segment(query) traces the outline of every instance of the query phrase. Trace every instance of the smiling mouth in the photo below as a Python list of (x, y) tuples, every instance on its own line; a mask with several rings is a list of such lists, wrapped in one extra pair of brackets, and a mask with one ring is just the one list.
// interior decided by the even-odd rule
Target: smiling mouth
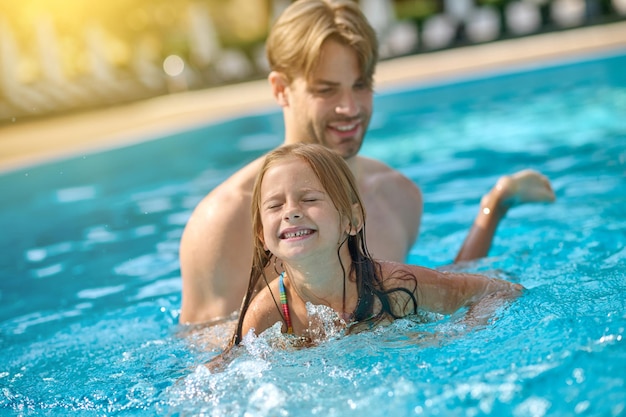
[(310, 235), (315, 231), (308, 229), (303, 229), (305, 230), (300, 230), (292, 232), (288, 232), (281, 234), (281, 238), (285, 239), (289, 239)]
[(338, 131), (343, 132), (349, 132), (354, 130), (358, 127), (358, 123), (353, 123), (355, 124), (336, 126), (332, 126), (332, 128)]

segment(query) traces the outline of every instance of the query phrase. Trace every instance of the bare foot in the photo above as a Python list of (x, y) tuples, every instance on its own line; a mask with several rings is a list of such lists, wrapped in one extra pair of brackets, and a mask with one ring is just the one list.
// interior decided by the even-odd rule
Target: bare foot
[(551, 202), (555, 201), (555, 195), (553, 190), (547, 177), (536, 171), (530, 169), (526, 169), (518, 172), (510, 176), (505, 176), (499, 179), (496, 188), (500, 193), (502, 203), (510, 207), (520, 204), (538, 202)]

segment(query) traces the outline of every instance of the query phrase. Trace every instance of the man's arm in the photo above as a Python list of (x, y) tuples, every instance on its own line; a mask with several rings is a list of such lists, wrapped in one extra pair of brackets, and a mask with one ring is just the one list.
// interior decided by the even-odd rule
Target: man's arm
[(469, 232), (456, 258), (455, 263), (481, 258), (488, 254), (495, 232), (500, 221), (511, 207), (520, 204), (535, 202), (553, 202), (556, 198), (547, 178), (538, 172), (531, 170), (524, 170), (512, 175), (500, 178), (495, 187), (482, 198), (479, 211)]
[(183, 323), (199, 323), (227, 316), (239, 309), (247, 288), (252, 260), (252, 230), (250, 209), (251, 203), (251, 191), (262, 160), (258, 159), (236, 173), (206, 196), (195, 209), (186, 226), (182, 236), (179, 253), (182, 279), (182, 303), (179, 321)]
[(252, 250), (252, 239), (248, 197), (230, 193), (211, 194), (202, 201), (194, 211), (185, 228), (180, 245), (180, 261), (182, 281), (182, 302), (179, 320), (182, 323), (199, 323), (226, 316), (238, 309), (246, 289), (250, 270)]

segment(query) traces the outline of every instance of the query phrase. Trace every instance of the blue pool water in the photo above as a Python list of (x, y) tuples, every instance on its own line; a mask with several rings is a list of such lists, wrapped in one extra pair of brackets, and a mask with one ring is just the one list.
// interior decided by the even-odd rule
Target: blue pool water
[(529, 293), (498, 314), (492, 325), (470, 331), (460, 325), (458, 316), (417, 321), (401, 320), (372, 332), (330, 339), (313, 348), (295, 351), (272, 348), (276, 334), (249, 341), (229, 367), (214, 375), (201, 366), (221, 351), (233, 321), (189, 329), (176, 324), (180, 305), (179, 238), (192, 209), (205, 194), (241, 166), (281, 142), (282, 118), (277, 113), (249, 115), (124, 148), (7, 173), (0, 177), (0, 352), (0, 415), (43, 415), (370, 416), (626, 416), (626, 50), (567, 62), (555, 62), (436, 85), (426, 85), (377, 93), (375, 113), (363, 152), (395, 166), (422, 187), (426, 206), (419, 240), (412, 250), (409, 261), (437, 268), (453, 259), (474, 217), (480, 197), (501, 176), (528, 167), (543, 171), (552, 181), (558, 200), (554, 205), (530, 205), (513, 209), (500, 226), (489, 258), (463, 266), (524, 284)]

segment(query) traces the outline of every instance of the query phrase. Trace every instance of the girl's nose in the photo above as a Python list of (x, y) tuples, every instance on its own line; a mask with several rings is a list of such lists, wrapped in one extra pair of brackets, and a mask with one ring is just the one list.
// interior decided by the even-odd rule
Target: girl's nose
[(286, 208), (284, 216), (285, 220), (287, 220), (291, 221), (296, 220), (302, 218), (302, 212), (297, 204), (291, 204), (286, 207)]

